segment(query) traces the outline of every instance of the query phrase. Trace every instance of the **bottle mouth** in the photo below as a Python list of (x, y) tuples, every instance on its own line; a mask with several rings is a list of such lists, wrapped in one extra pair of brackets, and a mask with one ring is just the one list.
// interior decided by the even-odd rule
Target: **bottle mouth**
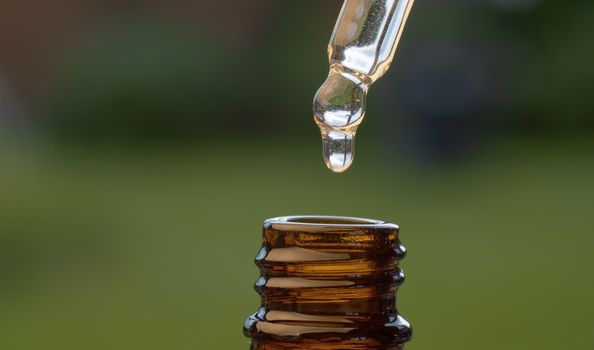
[(354, 217), (332, 216), (324, 216), (304, 215), (302, 216), (286, 216), (274, 218), (266, 220), (267, 223), (276, 224), (274, 223), (289, 224), (293, 224), (301, 226), (324, 226), (347, 227), (364, 227), (375, 226), (385, 224), (385, 221)]

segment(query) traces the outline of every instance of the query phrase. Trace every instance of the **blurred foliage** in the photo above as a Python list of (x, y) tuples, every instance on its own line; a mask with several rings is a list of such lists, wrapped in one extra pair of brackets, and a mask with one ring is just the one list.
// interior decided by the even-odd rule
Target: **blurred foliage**
[[(129, 18), (111, 25), (89, 40), (88, 47), (75, 51), (57, 78), (56, 89), (52, 92), (46, 122), (59, 139), (87, 142), (116, 141), (184, 141), (218, 137), (222, 134), (237, 136), (244, 132), (250, 134), (266, 131), (278, 126), (280, 121), (303, 130), (305, 115), (311, 114), (310, 97), (302, 97), (313, 90), (318, 78), (311, 79), (308, 61), (303, 59), (307, 53), (320, 57), (319, 71), (324, 73), (327, 69), (323, 54), (323, 46), (305, 48), (311, 35), (305, 31), (296, 36), (294, 30), (304, 21), (303, 12), (297, 12), (298, 17), (289, 12), (277, 24), (278, 30), (271, 31), (261, 47), (251, 46), (249, 50), (235, 51), (216, 42), (216, 35), (205, 38), (190, 34), (190, 29), (150, 17)], [(312, 26), (308, 26), (310, 32), (319, 31)]]
[(542, 1), (532, 10), (509, 18), (506, 22), (512, 26), (513, 39), (519, 37), (517, 54), (522, 64), (517, 66), (514, 72), (517, 76), (514, 80), (514, 91), (517, 97), (513, 107), (517, 109), (517, 117), (524, 117), (527, 127), (539, 129), (539, 125), (548, 128), (564, 128), (577, 129), (587, 127), (590, 131), (594, 126), (594, 104), (587, 87), (594, 83), (594, 70), (591, 66), (591, 57), (594, 57), (594, 45), (589, 38), (594, 34), (594, 3), (587, 1), (574, 1), (565, 3), (561, 6), (556, 1)]
[[(89, 142), (123, 140), (192, 140), (217, 137), (224, 133), (232, 137), (244, 137), (272, 129), (294, 136), (310, 127), (310, 100), (327, 72), (324, 48), (335, 17), (335, 9), (329, 6), (316, 13), (311, 2), (277, 4), (267, 30), (241, 47), (225, 47), (216, 33), (199, 33), (194, 29), (149, 15), (125, 16), (106, 24), (87, 39), (83, 48), (76, 48), (58, 71), (55, 87), (46, 106), (41, 109), (50, 128), (61, 138)], [(590, 38), (594, 31), (593, 20), (594, 6), (591, 2), (575, 1), (559, 6), (557, 2), (543, 0), (528, 8), (511, 9), (499, 8), (492, 4), (443, 4), (432, 2), (418, 4), (415, 8), (393, 71), (374, 88), (369, 101), (375, 122), (366, 123), (372, 128), (394, 130), (393, 120), (411, 119), (400, 126), (425, 128), (442, 120), (454, 130), (463, 125), (470, 127), (470, 133), (481, 135), (481, 129), (530, 131), (566, 129), (575, 131), (593, 128), (594, 107), (588, 88), (594, 81), (594, 72), (589, 61), (594, 54)]]
[(49, 124), (60, 135), (81, 141), (103, 139), (169, 139), (206, 134), (209, 128), (221, 128), (221, 121), (216, 113), (225, 113), (234, 91), (228, 88), (229, 82), (223, 55), (212, 43), (189, 36), (187, 32), (154, 20), (142, 19), (126, 19), (126, 22), (113, 24), (109, 30), (98, 34), (89, 42), (89, 47), (78, 51), (59, 78), (50, 109)]

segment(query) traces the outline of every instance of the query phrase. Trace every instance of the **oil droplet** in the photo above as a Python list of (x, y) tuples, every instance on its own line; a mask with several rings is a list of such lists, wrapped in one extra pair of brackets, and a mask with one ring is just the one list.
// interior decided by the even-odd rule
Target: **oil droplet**
[(355, 133), (347, 133), (335, 130), (325, 130), (323, 127), (321, 131), (322, 136), (323, 154), (324, 161), (327, 167), (332, 171), (337, 173), (341, 173), (347, 170), (353, 162), (355, 149)]

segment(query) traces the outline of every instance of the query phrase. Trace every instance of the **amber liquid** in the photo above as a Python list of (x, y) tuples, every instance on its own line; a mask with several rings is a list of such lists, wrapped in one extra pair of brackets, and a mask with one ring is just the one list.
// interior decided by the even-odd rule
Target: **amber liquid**
[(411, 326), (396, 310), (396, 291), (404, 279), (404, 274), (398, 266), (399, 261), (405, 256), (405, 248), (399, 243), (397, 225), (364, 219), (325, 217), (287, 217), (268, 220), (264, 225), (263, 246), (256, 258), (256, 263), (261, 271), (261, 276), (256, 283), (256, 289), (262, 298), (262, 307), (245, 321), (244, 334), (251, 338), (251, 350), (308, 349), (403, 349), (403, 343), (409, 340), (412, 334)]

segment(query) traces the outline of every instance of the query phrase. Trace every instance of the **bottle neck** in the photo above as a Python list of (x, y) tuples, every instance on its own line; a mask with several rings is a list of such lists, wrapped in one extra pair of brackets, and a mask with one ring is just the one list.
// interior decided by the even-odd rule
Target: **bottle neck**
[(405, 256), (405, 249), (398, 241), (396, 227), (389, 227), (347, 231), (330, 227), (314, 232), (284, 231), (282, 226), (270, 225), (264, 229), (263, 247), (256, 261), (263, 275), (256, 284), (257, 290), (261, 294), (264, 306), (271, 310), (305, 313), (325, 311), (338, 314), (387, 314), (395, 312), (395, 295), (397, 287), (404, 281), (404, 275), (397, 263)]
[(405, 278), (397, 263), (405, 256), (405, 249), (398, 241), (398, 226), (374, 221), (358, 221), (345, 223), (343, 219), (315, 218), (322, 223), (303, 222), (304, 218), (298, 219), (283, 218), (269, 221), (264, 226), (263, 245), (255, 261), (261, 271), (261, 276), (256, 283), (256, 289), (262, 297), (262, 308), (246, 324), (246, 333), (255, 340), (270, 339), (280, 341), (297, 336), (313, 342), (323, 334), (346, 343), (342, 345), (354, 346), (363, 339), (370, 344), (399, 345), (410, 338), (410, 328), (407, 321), (398, 315), (395, 302), (397, 289)]

